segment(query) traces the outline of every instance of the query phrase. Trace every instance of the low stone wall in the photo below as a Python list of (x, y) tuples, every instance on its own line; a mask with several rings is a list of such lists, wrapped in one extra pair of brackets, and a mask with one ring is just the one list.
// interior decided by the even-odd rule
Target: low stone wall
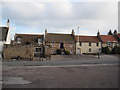
[(34, 46), (30, 45), (32, 46), (24, 45), (25, 46), (21, 45), (5, 45), (3, 51), (3, 58), (6, 59), (11, 59), (15, 58), (19, 59), (17, 58), (26, 59), (31, 59), (29, 58), (33, 59), (34, 57)]

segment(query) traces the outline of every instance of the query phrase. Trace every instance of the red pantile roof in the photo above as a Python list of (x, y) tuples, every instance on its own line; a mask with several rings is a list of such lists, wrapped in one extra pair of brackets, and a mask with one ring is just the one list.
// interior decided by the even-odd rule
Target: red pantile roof
[(96, 37), (98, 36), (79, 36), (79, 39), (78, 36), (75, 36), (76, 41), (85, 42), (100, 42), (98, 38)]
[(103, 43), (104, 42), (109, 42), (107, 41), (112, 42), (118, 42), (118, 40), (112, 35), (100, 35), (100, 37)]
[(120, 38), (120, 33), (117, 34), (118, 38)]

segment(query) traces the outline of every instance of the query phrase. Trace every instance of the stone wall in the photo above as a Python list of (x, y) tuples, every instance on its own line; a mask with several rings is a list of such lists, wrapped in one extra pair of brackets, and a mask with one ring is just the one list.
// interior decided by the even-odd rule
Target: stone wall
[(45, 45), (45, 53), (44, 51), (45, 55), (46, 60), (47, 58), (50, 59), (51, 57), (51, 46), (49, 45)]
[(21, 45), (5, 45), (3, 51), (3, 53), (4, 59), (8, 59), (17, 58), (19, 57), (23, 59), (27, 59), (34, 58), (34, 46), (30, 46), (24, 45), (25, 46)]
[[(73, 43), (64, 43), (64, 47), (66, 51), (72, 51), (72, 54), (75, 54), (75, 44)], [(56, 54), (56, 50), (59, 49), (60, 49), (60, 43), (46, 43), (46, 45), (50, 45), (51, 47), (51, 52), (52, 54)]]

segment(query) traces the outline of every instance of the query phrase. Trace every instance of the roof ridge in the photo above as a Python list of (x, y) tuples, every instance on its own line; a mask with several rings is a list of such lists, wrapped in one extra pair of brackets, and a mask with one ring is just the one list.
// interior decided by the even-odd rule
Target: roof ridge
[(43, 34), (15, 34), (18, 35), (45, 35)]
[[(49, 34), (67, 34), (65, 33), (46, 33)], [(70, 35), (72, 34), (68, 34), (66, 35)]]

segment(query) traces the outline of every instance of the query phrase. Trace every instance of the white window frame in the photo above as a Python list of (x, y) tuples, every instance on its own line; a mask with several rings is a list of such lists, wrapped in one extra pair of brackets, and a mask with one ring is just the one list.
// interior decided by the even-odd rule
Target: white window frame
[(42, 42), (42, 38), (38, 38), (38, 44), (41, 44)]
[(54, 43), (51, 43), (52, 48), (54, 48)]
[[(35, 49), (34, 53), (42, 53), (42, 47), (35, 47)], [(41, 51), (40, 52), (36, 52), (36, 48), (41, 48)]]
[(111, 46), (111, 42), (109, 41), (107, 41), (107, 46)]
[(17, 43), (21, 43), (22, 42), (22, 38), (21, 37), (17, 37)]
[(73, 46), (71, 43), (70, 45), (71, 49)]

